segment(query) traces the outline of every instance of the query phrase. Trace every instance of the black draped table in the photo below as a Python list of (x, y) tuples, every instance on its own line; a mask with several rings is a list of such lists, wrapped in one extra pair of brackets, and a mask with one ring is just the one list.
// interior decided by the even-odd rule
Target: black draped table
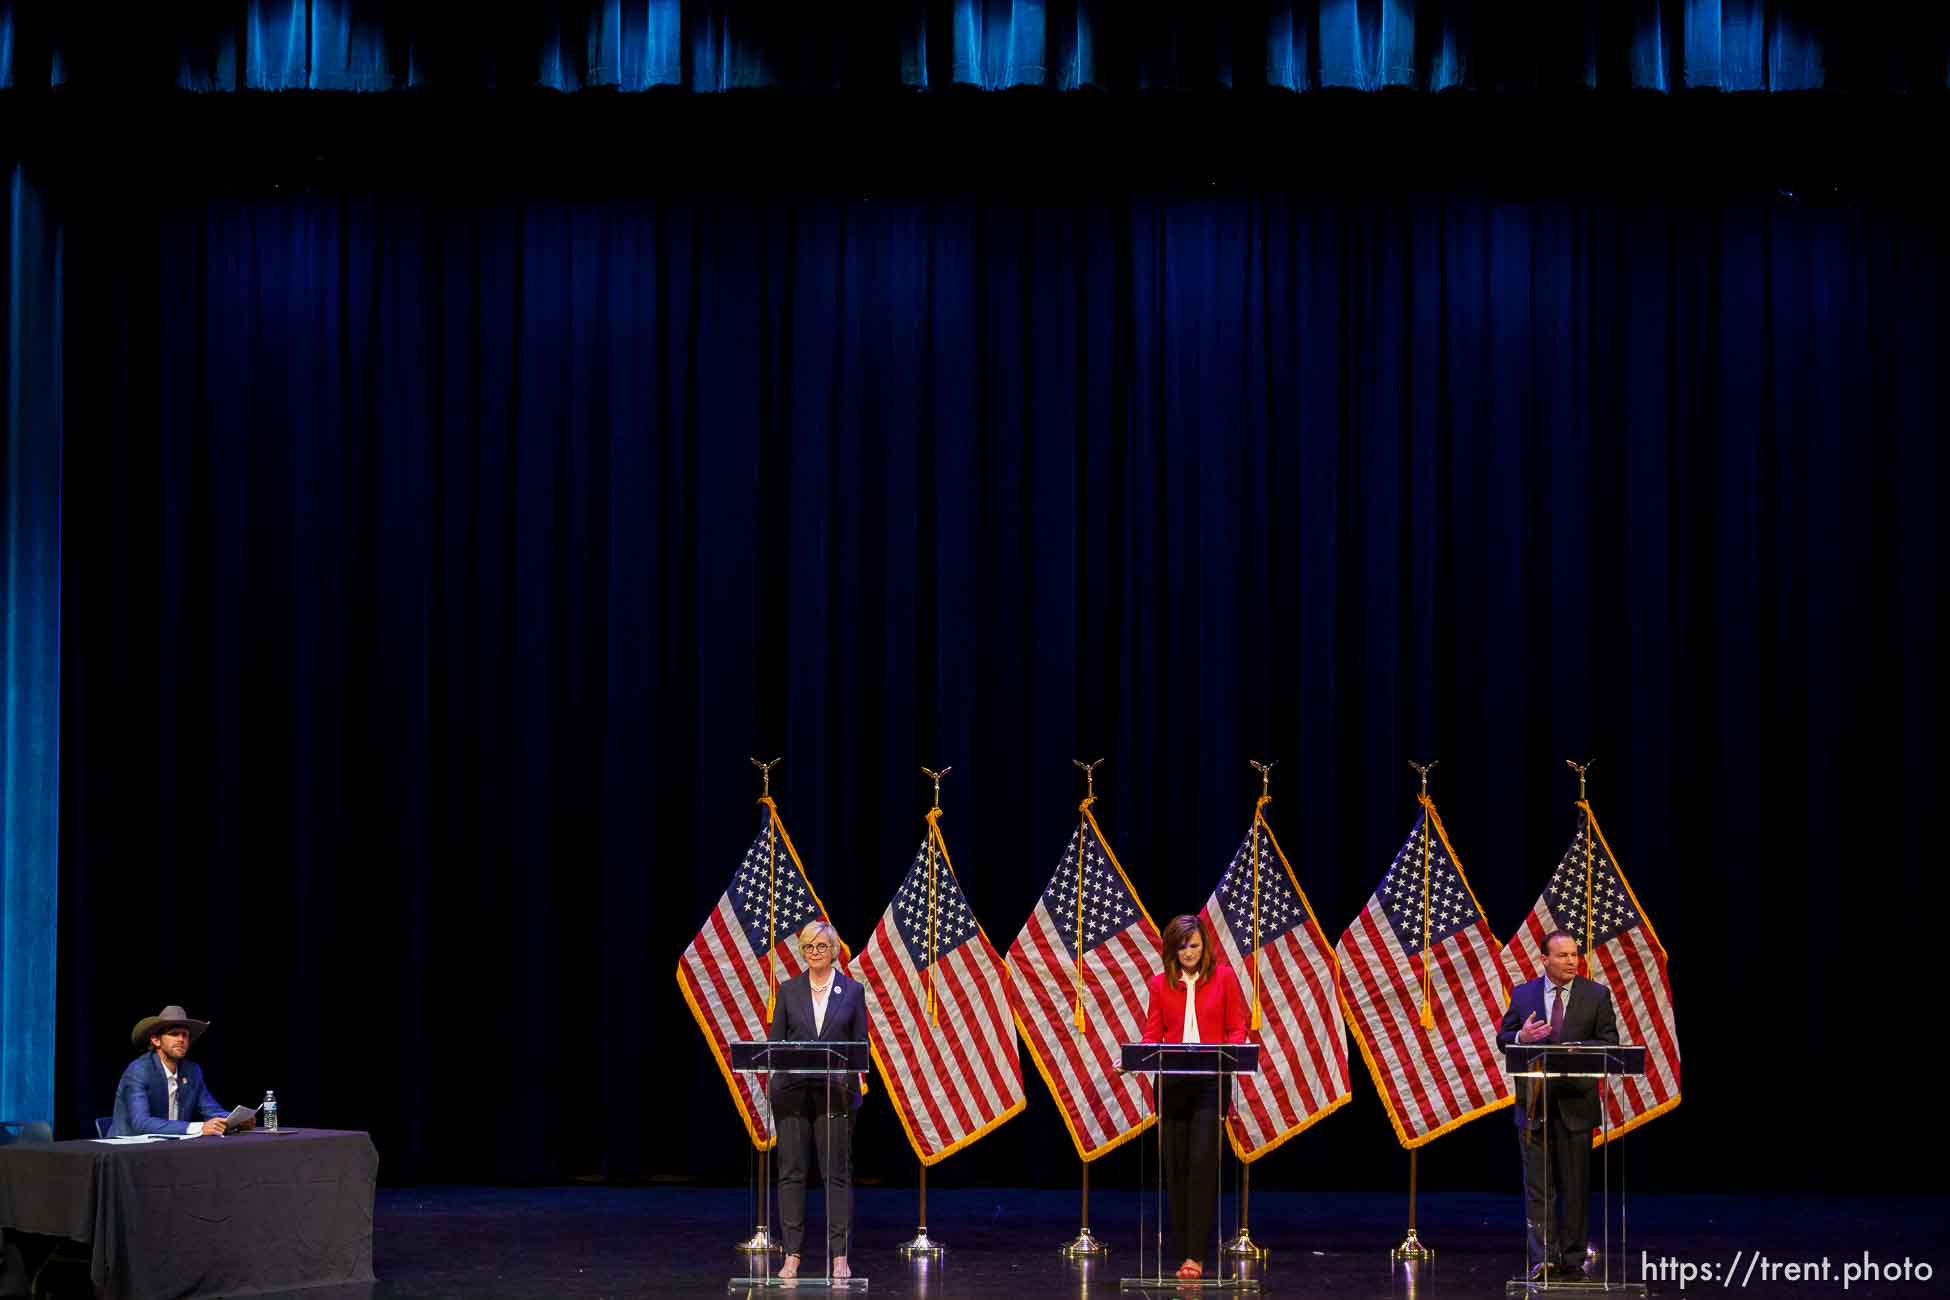
[(87, 1244), (96, 1295), (130, 1299), (237, 1294), (372, 1280), (373, 1208), (378, 1157), (367, 1133), (289, 1128), (282, 1132), (125, 1144), (78, 1141), (0, 1147), (0, 1228)]

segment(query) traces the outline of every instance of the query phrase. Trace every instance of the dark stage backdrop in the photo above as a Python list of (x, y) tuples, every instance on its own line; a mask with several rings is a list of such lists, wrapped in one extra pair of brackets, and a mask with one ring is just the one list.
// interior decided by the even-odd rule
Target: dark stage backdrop
[[(1270, 817), (1331, 934), (1356, 912), (1414, 818), (1409, 758), (1441, 758), (1432, 790), (1496, 930), (1514, 929), (1573, 830), (1568, 756), (1595, 757), (1592, 799), (1673, 959), (1687, 1102), (1633, 1139), (1639, 1187), (1921, 1185), (1896, 1109), (1863, 1108), (1863, 1045), (1898, 1041), (1935, 992), (1865, 997), (1864, 974), (1927, 950), (1935, 885), (1931, 765), (1941, 741), (1943, 210), (1868, 198), (1809, 208), (1779, 197), (1122, 195), (1086, 201), (773, 195), (589, 200), (384, 193), (122, 199), (69, 212), (62, 749), (61, 1124), (107, 1112), (130, 1021), (172, 999), (217, 1022), (198, 1050), (226, 1103), (277, 1088), (291, 1121), (371, 1128), (389, 1178), (744, 1177), (741, 1131), (672, 974), (754, 827), (752, 754), (786, 755), (773, 790), (844, 937), (862, 941), (919, 840), (928, 766), (951, 764), (944, 827), (976, 912), (999, 945), (1015, 933), (1075, 824), (1076, 758), (1105, 756), (1098, 816), (1157, 917), (1197, 907), (1245, 830), (1257, 788), (1247, 758), (1278, 759)], [(1400, 1187), (1407, 1165), (1364, 1076), (1352, 1104), (1259, 1166), (1276, 1185)], [(1076, 1166), (1039, 1078), (1026, 1114), (937, 1171), (937, 1182), (1073, 1180)], [(1505, 1187), (1516, 1173), (1507, 1119), (1495, 1116), (1427, 1148), (1425, 1181)], [(874, 1099), (858, 1139), (866, 1177), (912, 1179), (896, 1124)]]

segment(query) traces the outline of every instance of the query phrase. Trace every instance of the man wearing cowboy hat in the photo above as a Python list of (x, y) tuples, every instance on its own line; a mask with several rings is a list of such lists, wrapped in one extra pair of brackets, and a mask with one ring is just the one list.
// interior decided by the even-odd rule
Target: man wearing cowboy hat
[(181, 1006), (172, 1005), (137, 1022), (131, 1033), (131, 1042), (145, 1053), (130, 1063), (118, 1083), (110, 1136), (153, 1134), (198, 1136), (223, 1134), (227, 1112), (204, 1087), (201, 1068), (187, 1060), (190, 1044), (208, 1028), (208, 1021), (192, 1020)]

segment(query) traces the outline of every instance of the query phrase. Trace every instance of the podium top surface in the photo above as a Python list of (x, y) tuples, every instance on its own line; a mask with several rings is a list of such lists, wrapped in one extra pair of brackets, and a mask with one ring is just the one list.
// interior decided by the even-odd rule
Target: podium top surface
[(1204, 1076), (1211, 1077), (1258, 1072), (1260, 1045), (1255, 1043), (1155, 1043), (1135, 1042), (1120, 1044), (1120, 1068), (1130, 1073)]
[(1512, 1044), (1504, 1048), (1505, 1063), (1512, 1076), (1520, 1078), (1597, 1078), (1644, 1074), (1647, 1047), (1639, 1044), (1610, 1044), (1593, 1042)]
[(845, 1075), (862, 1072), (870, 1068), (869, 1045), (865, 1040), (826, 1041), (758, 1040), (729, 1042), (732, 1072), (813, 1075)]

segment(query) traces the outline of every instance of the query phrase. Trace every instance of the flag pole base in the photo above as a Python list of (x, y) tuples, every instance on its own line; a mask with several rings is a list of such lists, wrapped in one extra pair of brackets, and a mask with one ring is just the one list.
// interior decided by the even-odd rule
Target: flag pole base
[(925, 1224), (917, 1227), (917, 1235), (912, 1239), (899, 1245), (896, 1252), (906, 1258), (936, 1258), (941, 1256), (945, 1249), (943, 1245), (930, 1239)]
[(1088, 1228), (1084, 1227), (1075, 1238), (1060, 1247), (1060, 1254), (1064, 1257), (1074, 1259), (1106, 1256), (1109, 1248), (1103, 1242), (1092, 1235)]
[(1435, 1251), (1421, 1243), (1415, 1229), (1411, 1227), (1402, 1243), (1391, 1249), (1390, 1258), (1394, 1261), (1417, 1261), (1433, 1259)]
[(1236, 1259), (1265, 1260), (1270, 1252), (1253, 1241), (1247, 1228), (1242, 1225), (1234, 1237), (1221, 1248), (1225, 1256)]
[(736, 1252), (749, 1255), (778, 1254), (782, 1253), (782, 1244), (776, 1241), (770, 1236), (767, 1225), (761, 1223), (749, 1238), (739, 1242), (733, 1247)]

